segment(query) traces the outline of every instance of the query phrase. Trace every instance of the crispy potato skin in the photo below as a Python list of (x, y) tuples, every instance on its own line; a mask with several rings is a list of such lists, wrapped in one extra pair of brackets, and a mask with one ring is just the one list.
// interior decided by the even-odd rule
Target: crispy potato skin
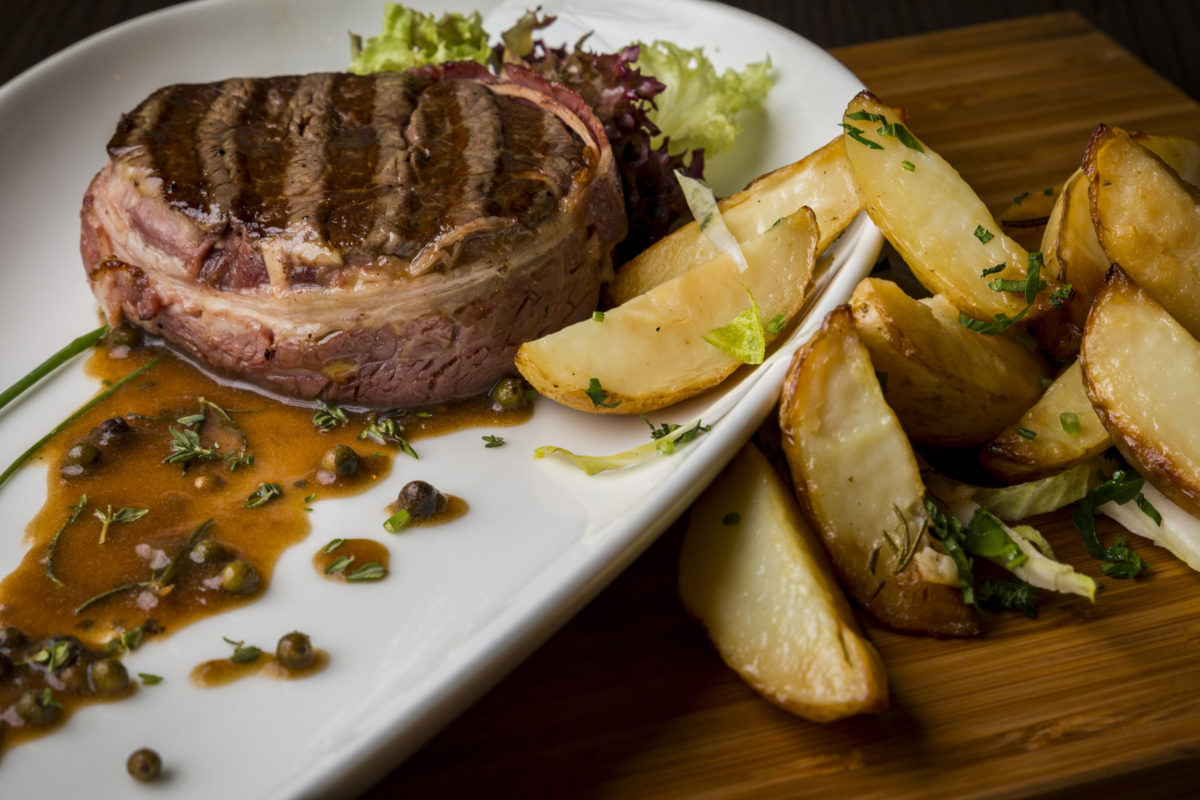
[[(1124, 457), (1153, 485), (1190, 514), (1200, 515), (1200, 414), (1195, 399), (1200, 396), (1200, 344), (1148, 292), (1134, 282), (1119, 266), (1113, 265), (1096, 299), (1084, 335), (1080, 358), (1086, 390), (1096, 412)], [(1164, 363), (1173, 365), (1170, 371), (1160, 368)]]
[(866, 348), (856, 333), (849, 305), (831, 311), (818, 334), (795, 355), (785, 380), (780, 409), (782, 444), (801, 506), (824, 542), (838, 577), (852, 597), (880, 622), (899, 631), (939, 636), (970, 636), (981, 632), (975, 611), (964, 604), (958, 589), (923, 580), (910, 561), (905, 568), (883, 541), (889, 527), (896, 536), (924, 536), (924, 491), (913, 454), (899, 424), (884, 401)]
[(980, 334), (959, 325), (955, 314), (935, 314), (930, 303), (946, 302), (942, 297), (923, 302), (909, 297), (893, 282), (869, 277), (858, 284), (850, 302), (857, 331), (869, 351), (876, 371), (887, 375), (885, 397), (913, 443), (941, 446), (969, 446), (989, 441), (1036, 402), (1042, 391), (1039, 380), (1045, 373), (1045, 366), (1038, 357), (1009, 338)]

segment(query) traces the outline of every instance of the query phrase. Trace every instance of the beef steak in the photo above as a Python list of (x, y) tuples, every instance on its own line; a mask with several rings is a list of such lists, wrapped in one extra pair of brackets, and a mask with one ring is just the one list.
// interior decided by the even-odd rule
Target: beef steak
[(476, 64), (458, 64), (401, 74), (314, 74), (167, 86), (122, 118), (107, 148), (111, 159), (89, 186), (83, 202), (81, 249), (89, 281), (111, 324), (127, 319), (168, 340), (216, 371), (297, 398), (379, 407), (415, 406), (479, 394), (510, 369), (518, 345), (587, 316), (596, 305), (600, 284), (611, 271), (610, 252), (626, 228), (620, 186), (603, 129), (577, 94), (512, 66), (501, 81)]

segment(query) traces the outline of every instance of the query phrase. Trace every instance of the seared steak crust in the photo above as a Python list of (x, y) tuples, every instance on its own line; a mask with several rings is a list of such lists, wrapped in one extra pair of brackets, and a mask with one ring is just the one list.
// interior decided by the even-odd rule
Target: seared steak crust
[(169, 86), (157, 91), (121, 120), (108, 146), (110, 161), (90, 185), (83, 204), (82, 251), (90, 282), (112, 323), (126, 317), (175, 343), (216, 370), (292, 396), (375, 406), (421, 405), (479, 393), (509, 369), (517, 345), (584, 317), (593, 310), (612, 246), (625, 233), (620, 190), (603, 130), (575, 94), (517, 69), (500, 82), (472, 64), (406, 74), (384, 73), (368, 76), (328, 73)]

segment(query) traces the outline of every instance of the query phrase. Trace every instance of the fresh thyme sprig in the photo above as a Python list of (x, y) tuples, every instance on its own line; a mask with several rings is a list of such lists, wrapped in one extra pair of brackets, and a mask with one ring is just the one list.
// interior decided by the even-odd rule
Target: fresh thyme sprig
[(337, 427), (348, 423), (347, 413), (337, 405), (329, 405), (318, 399), (316, 403), (318, 409), (312, 417), (312, 423), (317, 430), (326, 433)]
[(100, 520), (102, 524), (99, 540), (99, 544), (104, 544), (109, 526), (114, 523), (130, 523), (141, 519), (149, 513), (149, 509), (143, 508), (124, 507), (113, 513), (112, 506), (108, 504), (107, 511), (103, 512), (97, 509), (93, 512), (94, 516)]
[(402, 435), (404, 428), (393, 416), (385, 415), (377, 417), (372, 416), (366, 429), (358, 435), (357, 440), (368, 440), (385, 445), (390, 443), (398, 446), (405, 453), (417, 460), (418, 455), (409, 443)]

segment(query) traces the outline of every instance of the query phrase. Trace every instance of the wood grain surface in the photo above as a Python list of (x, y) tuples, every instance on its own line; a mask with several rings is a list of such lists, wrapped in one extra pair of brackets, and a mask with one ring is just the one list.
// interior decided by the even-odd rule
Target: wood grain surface
[[(984, 639), (943, 641), (903, 636), (864, 623), (888, 666), (893, 702), (887, 713), (820, 726), (793, 717), (757, 697), (726, 668), (699, 628), (682, 611), (675, 592), (675, 569), (682, 528), (678, 524), (562, 631), (468, 712), (369, 792), (366, 797), (872, 797), (1153, 796), (1194, 794), (1192, 767), (1200, 753), (1200, 576), (1145, 540), (1134, 543), (1151, 568), (1135, 582), (1103, 578), (1067, 519), (1060, 515), (1036, 520), (1061, 557), (1105, 584), (1095, 603), (1045, 594), (1039, 619), (992, 617)], [(1059, 14), (843, 48), (833, 52), (887, 102), (908, 108), (910, 127), (958, 168), (989, 205), (1000, 208), (1018, 193), (1060, 183), (1079, 162), (1087, 137), (1098, 122), (1200, 138), (1200, 106), (1074, 14)], [(1120, 529), (1101, 523), (1105, 541)]]

